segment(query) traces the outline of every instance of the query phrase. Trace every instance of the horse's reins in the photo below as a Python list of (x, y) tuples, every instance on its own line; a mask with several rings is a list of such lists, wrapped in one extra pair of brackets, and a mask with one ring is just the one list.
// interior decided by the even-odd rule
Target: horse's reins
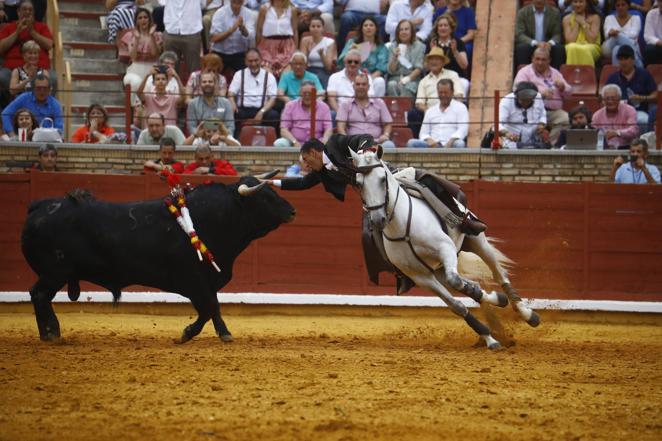
[[(412, 253), (423, 266), (433, 273), (434, 269), (427, 264), (416, 252), (412, 244), (410, 237), (411, 222), (413, 210), (412, 197), (407, 193), (409, 203), (406, 229), (404, 235), (397, 238), (390, 238), (382, 230), (382, 234), (385, 239), (392, 242), (398, 242), (402, 241), (407, 243)], [(364, 200), (362, 199), (364, 209), (368, 211), (374, 211), (383, 207), (387, 213), (387, 221), (390, 223), (395, 212), (401, 189), (401, 185), (398, 185), (395, 202), (390, 215), (388, 215), (389, 189), (389, 182), (388, 177), (385, 182), (386, 192), (385, 200), (382, 204), (370, 206), (366, 205)], [(369, 173), (374, 169), (380, 167), (385, 168), (384, 164), (381, 162), (366, 166), (355, 167), (357, 173), (365, 175)]]

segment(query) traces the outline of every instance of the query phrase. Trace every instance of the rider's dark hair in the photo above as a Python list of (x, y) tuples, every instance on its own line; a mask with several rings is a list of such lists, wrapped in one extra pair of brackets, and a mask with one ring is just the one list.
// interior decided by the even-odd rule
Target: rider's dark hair
[(324, 148), (324, 144), (319, 140), (315, 138), (312, 138), (307, 141), (301, 146), (300, 151), (301, 154), (308, 153), (312, 150), (316, 150), (317, 151), (322, 152)]

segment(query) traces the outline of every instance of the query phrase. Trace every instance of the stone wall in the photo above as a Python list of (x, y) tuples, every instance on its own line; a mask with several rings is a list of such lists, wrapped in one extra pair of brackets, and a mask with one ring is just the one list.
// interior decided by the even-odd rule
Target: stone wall
[[(612, 163), (615, 155), (628, 153), (621, 151), (591, 152), (547, 150), (494, 151), (485, 149), (401, 149), (385, 151), (384, 159), (399, 167), (412, 166), (428, 170), (445, 176), (452, 180), (461, 182), (476, 179), (496, 181), (546, 182), (608, 182)], [(144, 161), (158, 157), (157, 146), (112, 145), (92, 146), (76, 144), (60, 144), (59, 149), (58, 166), (61, 171), (70, 172), (115, 173), (141, 173)], [(254, 174), (278, 168), (283, 171), (298, 160), (298, 150), (270, 147), (234, 147), (230, 148), (214, 148), (215, 157), (230, 161), (241, 174)], [(0, 142), (0, 172), (21, 171), (26, 164), (36, 160), (38, 144), (20, 145)], [(193, 147), (180, 147), (176, 158), (187, 163), (193, 161)], [(662, 168), (662, 151), (651, 151), (648, 161)]]

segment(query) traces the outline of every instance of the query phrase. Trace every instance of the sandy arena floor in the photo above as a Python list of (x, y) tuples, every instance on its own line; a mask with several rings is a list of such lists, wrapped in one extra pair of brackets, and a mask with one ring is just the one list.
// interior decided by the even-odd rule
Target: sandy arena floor
[(662, 432), (662, 318), (648, 316), (648, 324), (634, 324), (625, 319), (594, 323), (581, 318), (561, 319), (558, 313), (542, 312), (543, 325), (537, 330), (520, 323), (507, 325), (517, 344), (498, 352), (472, 347), (476, 340), (468, 326), (443, 310), (439, 316), (366, 316), (224, 315), (236, 342), (224, 345), (214, 336), (211, 324), (193, 341), (181, 346), (171, 342), (191, 320), (188, 316), (111, 313), (59, 313), (64, 340), (56, 344), (39, 342), (34, 316), (27, 313), (0, 313), (0, 440), (471, 440), (661, 440)]

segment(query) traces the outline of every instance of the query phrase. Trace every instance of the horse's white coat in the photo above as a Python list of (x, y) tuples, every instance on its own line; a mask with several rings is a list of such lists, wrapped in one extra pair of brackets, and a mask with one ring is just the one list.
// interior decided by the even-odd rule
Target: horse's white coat
[[(501, 285), (510, 283), (503, 262), (508, 259), (492, 246), (483, 233), (477, 236), (466, 236), (457, 228), (449, 228), (446, 234), (432, 209), (422, 200), (410, 197), (400, 186), (397, 179), (381, 161), (381, 151), (365, 150), (359, 153), (351, 152), (354, 164), (359, 171), (356, 181), (360, 184), (364, 207), (368, 208), (371, 224), (382, 230), (384, 238), (384, 248), (390, 261), (419, 286), (429, 289), (440, 297), (457, 314), (465, 318), (468, 312), (465, 306), (453, 298), (448, 288), (462, 286), (463, 282), (458, 283), (458, 252), (463, 247), (479, 256), (490, 269), (495, 280)], [(530, 320), (534, 312), (520, 301), (516, 301), (513, 306), (525, 320)], [(481, 289), (480, 302), (499, 304), (498, 294), (488, 293)], [(497, 342), (489, 335), (483, 337), (489, 346)]]

